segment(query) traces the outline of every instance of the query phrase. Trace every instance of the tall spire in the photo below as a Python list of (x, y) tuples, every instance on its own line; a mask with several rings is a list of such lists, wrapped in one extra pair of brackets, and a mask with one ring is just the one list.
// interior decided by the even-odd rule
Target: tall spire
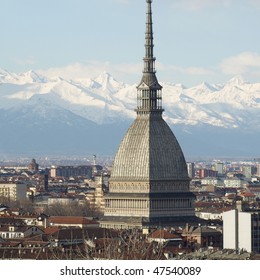
[(145, 41), (146, 39), (145, 48), (146, 54), (144, 60), (144, 72), (149, 72), (153, 73), (155, 72), (154, 65), (155, 59), (153, 56), (153, 46), (154, 48), (153, 39), (153, 35), (152, 16), (152, 10), (151, 5), (152, 1), (151, 0), (147, 0), (148, 5), (147, 6), (146, 28)]
[(163, 112), (162, 105), (162, 99), (161, 94), (162, 86), (158, 82), (156, 75), (155, 66), (155, 61), (156, 59), (153, 54), (153, 50), (154, 46), (153, 41), (153, 33), (152, 10), (152, 0), (146, 0), (147, 4), (146, 21), (145, 44), (145, 57), (143, 58), (144, 64), (143, 74), (142, 79), (140, 83), (137, 87), (137, 114), (142, 114), (157, 113), (161, 114)]

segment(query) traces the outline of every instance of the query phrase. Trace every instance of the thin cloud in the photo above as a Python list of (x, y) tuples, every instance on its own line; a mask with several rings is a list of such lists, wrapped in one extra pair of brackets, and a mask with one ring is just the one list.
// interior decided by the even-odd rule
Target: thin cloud
[[(44, 70), (38, 70), (38, 72), (45, 76), (50, 77), (61, 77), (67, 79), (76, 79), (93, 78), (97, 76), (103, 72), (107, 72), (113, 75), (117, 79), (124, 81), (129, 81), (133, 82), (136, 77), (135, 75), (140, 73), (142, 68), (142, 64), (113, 64), (107, 61), (106, 62), (98, 61), (89, 61), (85, 63), (75, 63), (67, 65), (63, 67), (59, 67), (51, 68)], [(130, 78), (133, 77), (133, 79)]]
[(220, 64), (220, 68), (222, 72), (228, 75), (239, 75), (251, 73), (253, 75), (254, 75), (260, 71), (260, 54), (256, 53), (248, 52), (244, 52), (235, 56), (229, 57), (223, 60)]
[[(229, 76), (241, 75), (249, 80), (260, 76), (260, 53), (245, 52), (235, 56), (229, 57), (225, 59), (217, 65), (212, 65), (212, 67), (187, 66), (162, 64), (158, 60), (156, 63), (156, 69), (158, 72), (158, 77), (165, 77), (162, 79), (171, 81), (173, 79), (181, 81), (185, 79), (198, 82), (202, 81), (211, 81), (218, 82), (219, 79), (224, 80)], [(75, 63), (60, 67), (51, 68), (43, 70), (37, 70), (38, 73), (48, 77), (60, 77), (73, 80), (89, 78), (95, 78), (103, 72), (109, 72), (115, 79), (131, 84), (137, 83), (140, 80), (143, 67), (143, 63), (129, 63), (115, 64), (108, 61), (88, 61), (84, 63)]]
[(158, 70), (165, 71), (172, 71), (177, 72), (183, 74), (194, 75), (201, 76), (208, 75), (212, 75), (215, 73), (210, 69), (209, 69), (201, 67), (192, 66), (186, 67), (170, 65), (164, 65), (158, 62), (156, 67)]
[(255, 7), (260, 9), (260, 1), (258, 0), (249, 0), (249, 3)]

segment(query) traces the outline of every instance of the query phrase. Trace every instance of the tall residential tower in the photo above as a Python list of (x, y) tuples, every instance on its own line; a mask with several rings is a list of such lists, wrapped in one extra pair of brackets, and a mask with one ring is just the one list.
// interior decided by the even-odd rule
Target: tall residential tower
[(188, 175), (186, 163), (182, 150), (176, 138), (171, 130), (162, 117), (163, 110), (162, 105), (162, 87), (159, 83), (156, 76), (153, 37), (152, 10), (152, 0), (146, 0), (147, 4), (145, 41), (145, 51), (143, 75), (141, 81), (137, 87), (137, 106), (136, 110), (137, 116), (134, 122), (128, 130), (121, 143), (115, 157), (109, 185), (109, 192), (105, 197), (105, 210), (104, 217), (100, 224), (104, 227), (123, 228), (145, 228), (169, 225), (178, 222), (184, 223), (194, 217), (194, 196), (189, 190), (190, 179)]

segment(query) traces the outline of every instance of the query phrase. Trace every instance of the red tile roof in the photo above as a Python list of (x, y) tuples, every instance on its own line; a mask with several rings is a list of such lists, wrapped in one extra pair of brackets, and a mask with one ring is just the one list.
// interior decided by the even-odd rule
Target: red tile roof
[(240, 196), (245, 197), (255, 197), (255, 194), (251, 193), (242, 193), (244, 194), (240, 194)]
[(44, 233), (48, 235), (50, 235), (54, 234), (59, 231), (59, 227), (48, 227), (44, 229)]
[(156, 230), (149, 235), (148, 238), (159, 239), (157, 238), (164, 239), (180, 239), (182, 238), (178, 235), (167, 231), (162, 229), (157, 229), (159, 230)]

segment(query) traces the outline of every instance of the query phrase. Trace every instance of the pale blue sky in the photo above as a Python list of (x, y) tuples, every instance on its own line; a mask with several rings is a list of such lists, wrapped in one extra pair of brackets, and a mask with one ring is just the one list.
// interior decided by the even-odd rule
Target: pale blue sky
[[(32, 69), (51, 76), (63, 76), (67, 78), (76, 78), (93, 77), (104, 71), (111, 73), (117, 80), (130, 83), (139, 82), (142, 68), (142, 60), (144, 53), (144, 41), (146, 0), (0, 0), (0, 16), (1, 38), (0, 67), (12, 72), (22, 72)], [(184, 84), (188, 87), (206, 81), (216, 83), (222, 83), (236, 75), (242, 75), (247, 80), (253, 82), (260, 81), (260, 39), (259, 35), (260, 19), (260, 0), (153, 0), (153, 9), (156, 65), (158, 80)]]

